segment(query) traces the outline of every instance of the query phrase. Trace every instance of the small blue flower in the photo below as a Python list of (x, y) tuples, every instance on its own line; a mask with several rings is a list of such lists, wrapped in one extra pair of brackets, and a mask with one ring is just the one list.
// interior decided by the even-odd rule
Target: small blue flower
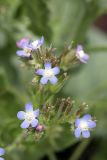
[(37, 50), (39, 47), (40, 49), (41, 44), (42, 46), (44, 42), (44, 38), (42, 35), (42, 38), (38, 40), (31, 42), (30, 41), (28, 38), (24, 38), (17, 42), (16, 41), (16, 45), (20, 48), (24, 50), (19, 50), (15, 53), (20, 57), (25, 58), (31, 58), (31, 52)]
[(44, 37), (42, 35), (42, 38), (38, 40), (33, 41), (31, 44), (32, 50), (34, 50), (34, 51), (40, 48), (41, 44), (42, 46), (44, 42)]
[(22, 38), (22, 39), (16, 42), (17, 47), (22, 48), (23, 48), (29, 45), (29, 39), (27, 38)]
[(82, 45), (78, 45), (76, 51), (76, 57), (83, 63), (87, 63), (87, 62), (89, 59), (89, 55), (84, 52), (83, 47)]
[(96, 122), (92, 120), (92, 119), (91, 115), (87, 114), (85, 115), (81, 118), (77, 118), (75, 121), (75, 126), (76, 128), (74, 133), (76, 138), (79, 138), (81, 135), (81, 133), (84, 138), (89, 138), (90, 136), (90, 131), (89, 130), (96, 127)]
[(1, 156), (5, 154), (5, 150), (2, 148), (0, 148), (0, 156), (0, 160), (4, 160), (5, 159), (1, 157)]
[(38, 109), (34, 111), (33, 112), (33, 108), (32, 103), (27, 103), (25, 106), (25, 111), (27, 112), (21, 111), (20, 110), (17, 114), (18, 119), (23, 120), (24, 120), (22, 124), (21, 123), (21, 128), (29, 128), (30, 124), (32, 127), (36, 127), (38, 125), (38, 121), (37, 118), (39, 115), (39, 109)]
[(31, 53), (32, 49), (30, 44), (30, 40), (26, 38), (21, 39), (20, 41), (16, 42), (16, 45), (23, 50), (19, 50), (16, 52), (17, 56), (24, 58), (31, 58)]
[(52, 84), (54, 84), (52, 85), (56, 84), (58, 80), (56, 76), (54, 76), (60, 73), (60, 70), (58, 66), (54, 67), (53, 69), (52, 67), (52, 63), (48, 62), (47, 61), (44, 65), (45, 69), (38, 69), (36, 70), (36, 74), (41, 75), (43, 76), (40, 81), (41, 85), (42, 83), (43, 85), (48, 83), (49, 80), (51, 83)]

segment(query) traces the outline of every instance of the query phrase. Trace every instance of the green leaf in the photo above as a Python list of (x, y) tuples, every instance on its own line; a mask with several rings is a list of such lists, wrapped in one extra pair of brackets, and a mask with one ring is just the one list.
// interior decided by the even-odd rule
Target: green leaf
[(46, 37), (46, 38), (48, 41), (51, 37), (51, 30), (48, 23), (49, 19), (49, 10), (47, 6), (47, 2), (44, 0), (33, 0), (31, 1), (27, 0), (23, 0), (23, 3), (25, 4), (23, 4), (27, 12), (28, 18), (29, 16), (29, 21), (31, 22), (30, 27), (31, 30), (36, 34), (40, 36), (42, 36), (42, 35)]
[(107, 1), (105, 0), (96, 0), (96, 1), (98, 4), (99, 11), (98, 14), (100, 15), (106, 13), (107, 13)]
[[(61, 0), (54, 0), (50, 2), (51, 14), (50, 24), (52, 28), (53, 32), (53, 40), (56, 45), (60, 45), (61, 46), (64, 42), (65, 41), (69, 42), (74, 41), (74, 43), (77, 43), (84, 42), (87, 30), (93, 22), (98, 16), (98, 2), (94, 0), (90, 1), (86, 0), (82, 1), (78, 0), (65, 0), (67, 1)], [(60, 11), (59, 9), (60, 7)]]

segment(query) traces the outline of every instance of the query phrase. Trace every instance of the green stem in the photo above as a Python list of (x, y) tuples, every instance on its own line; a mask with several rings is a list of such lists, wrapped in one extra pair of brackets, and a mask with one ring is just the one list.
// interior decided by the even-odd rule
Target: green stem
[(78, 160), (88, 145), (90, 141), (90, 139), (86, 139), (88, 140), (85, 140), (82, 142), (80, 144), (77, 148), (73, 155), (71, 156), (69, 160)]
[(15, 141), (8, 146), (6, 148), (7, 151), (10, 152), (15, 148), (17, 148), (20, 143), (22, 143), (23, 140), (26, 139), (27, 135), (28, 135), (27, 132), (22, 132), (15, 140)]
[(49, 160), (56, 160), (56, 157), (54, 153), (53, 152), (49, 152), (48, 154)]

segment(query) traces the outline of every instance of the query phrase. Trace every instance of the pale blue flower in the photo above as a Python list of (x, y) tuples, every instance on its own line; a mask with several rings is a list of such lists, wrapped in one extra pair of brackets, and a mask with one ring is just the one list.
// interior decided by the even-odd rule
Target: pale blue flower
[(89, 55), (84, 52), (83, 47), (82, 45), (78, 45), (76, 51), (76, 57), (83, 63), (87, 63), (87, 62), (89, 59)]
[(19, 50), (15, 53), (20, 57), (25, 58), (32, 58), (31, 53), (33, 51), (38, 50), (36, 49), (40, 48), (41, 44), (42, 46), (44, 42), (44, 38), (42, 35), (42, 38), (34, 41), (32, 43), (28, 38), (24, 38), (17, 42), (16, 43), (18, 47), (22, 49), (23, 50)]
[(23, 50), (19, 50), (16, 52), (17, 56), (24, 58), (31, 58), (31, 53), (32, 49), (30, 44), (30, 40), (28, 38), (24, 38), (20, 40), (21, 41), (16, 42), (16, 45)]
[(1, 157), (1, 156), (5, 154), (5, 150), (2, 148), (0, 148), (0, 156), (0, 160), (4, 160), (5, 159)]
[(77, 118), (75, 121), (75, 126), (76, 128), (74, 133), (76, 138), (79, 138), (82, 134), (82, 137), (87, 138), (91, 137), (90, 136), (90, 129), (97, 127), (96, 126), (96, 122), (93, 120), (92, 119), (91, 115), (87, 114), (85, 115), (81, 118)]
[(45, 69), (37, 69), (35, 73), (39, 75), (42, 75), (43, 76), (40, 81), (41, 85), (42, 83), (43, 85), (48, 83), (49, 80), (50, 82), (50, 83), (54, 85), (55, 84), (56, 84), (58, 80), (56, 76), (54, 75), (58, 75), (60, 72), (60, 70), (58, 66), (57, 66), (53, 68), (52, 67), (52, 63), (48, 62), (47, 61), (44, 65)]
[(31, 43), (31, 46), (32, 50), (36, 50), (40, 48), (40, 46), (42, 46), (44, 42), (44, 37), (42, 35), (42, 38), (34, 41)]
[(17, 47), (22, 48), (27, 47), (25, 46), (29, 46), (29, 44), (30, 40), (27, 38), (22, 38), (22, 39), (16, 42)]
[(17, 114), (18, 119), (23, 120), (24, 120), (22, 124), (21, 123), (21, 128), (29, 128), (30, 124), (32, 127), (36, 127), (38, 124), (38, 119), (37, 119), (39, 115), (39, 109), (33, 111), (33, 108), (32, 103), (27, 103), (25, 106), (25, 112), (23, 111), (19, 111)]

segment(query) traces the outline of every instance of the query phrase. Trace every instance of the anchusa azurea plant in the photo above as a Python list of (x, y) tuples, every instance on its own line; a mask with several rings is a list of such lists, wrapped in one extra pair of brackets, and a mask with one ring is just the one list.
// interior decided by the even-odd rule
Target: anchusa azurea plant
[[(17, 118), (22, 121), (20, 127), (25, 131), (24, 134), (26, 138), (33, 134), (32, 138), (36, 141), (47, 138), (52, 132), (55, 136), (59, 130), (62, 132), (66, 132), (66, 129), (75, 139), (84, 138), (89, 138), (91, 130), (96, 127), (96, 120), (91, 115), (86, 113), (87, 105), (86, 103), (80, 103), (79, 105), (73, 100), (70, 97), (64, 98), (60, 96), (61, 89), (67, 81), (69, 77), (72, 72), (71, 68), (81, 67), (79, 66), (88, 63), (89, 55), (85, 53), (82, 45), (78, 45), (72, 48), (72, 45), (66, 46), (61, 54), (57, 54), (56, 49), (51, 45), (48, 47), (46, 47), (44, 41), (44, 36), (40, 39), (32, 40), (27, 38), (23, 38), (16, 43), (17, 47), (21, 49), (16, 52), (16, 54), (23, 65), (28, 68), (27, 69), (33, 73), (31, 83), (31, 90), (32, 94), (29, 95), (30, 102), (26, 100), (25, 104), (25, 109), (19, 110), (17, 114)], [(62, 130), (58, 129), (57, 126), (66, 126), (70, 126)], [(1, 155), (5, 154), (1, 148)], [(59, 94), (59, 99), (58, 97)]]

